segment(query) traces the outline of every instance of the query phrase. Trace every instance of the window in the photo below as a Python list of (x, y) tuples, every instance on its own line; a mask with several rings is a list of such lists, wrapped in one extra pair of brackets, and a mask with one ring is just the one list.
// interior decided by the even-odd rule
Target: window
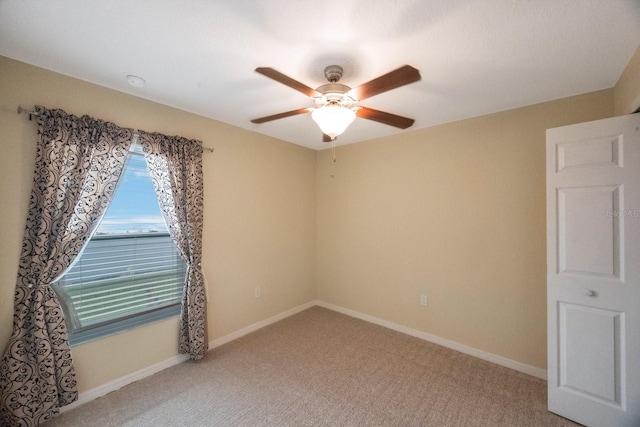
[(71, 345), (179, 314), (186, 273), (186, 265), (179, 254), (164, 222), (156, 197), (146, 161), (139, 145), (133, 144), (115, 195), (95, 233), (70, 269), (53, 286), (61, 302), (69, 331)]

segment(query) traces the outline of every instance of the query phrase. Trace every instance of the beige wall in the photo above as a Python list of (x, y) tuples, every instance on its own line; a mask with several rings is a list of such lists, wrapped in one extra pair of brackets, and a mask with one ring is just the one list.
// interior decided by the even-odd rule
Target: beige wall
[[(75, 115), (87, 114), (125, 126), (203, 140), (205, 146), (215, 148), (215, 154), (204, 153), (205, 197), (203, 266), (210, 287), (209, 318), (209, 338), (214, 339), (312, 300), (315, 296), (315, 152), (310, 150), (131, 96), (0, 57), (0, 139), (2, 147), (0, 158), (0, 194), (2, 218), (0, 222), (0, 346), (3, 350), (11, 331), (14, 287), (32, 177), (35, 152), (36, 124), (23, 115), (16, 115), (17, 106), (31, 107), (35, 104), (63, 109)], [(165, 360), (177, 354), (177, 321), (172, 319), (74, 347), (73, 353), (78, 373), (79, 389), (84, 391)], [(262, 298), (254, 298), (254, 289), (259, 285), (262, 289)]]
[(640, 107), (640, 46), (631, 59), (623, 73), (620, 77), (614, 88), (615, 98), (615, 115), (623, 115), (632, 113)]
[[(330, 178), (330, 151), (322, 151), (317, 157), (317, 282), (319, 299), (539, 368), (546, 368), (545, 129), (612, 116), (614, 91), (606, 90), (401, 134), (381, 139), (337, 148), (334, 178)], [(419, 294), (428, 295), (428, 307), (419, 306)]]

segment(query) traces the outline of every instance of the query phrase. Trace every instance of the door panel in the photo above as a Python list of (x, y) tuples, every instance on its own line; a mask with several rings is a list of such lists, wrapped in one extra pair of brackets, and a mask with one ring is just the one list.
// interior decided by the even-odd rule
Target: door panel
[(640, 426), (640, 114), (547, 130), (547, 190), (548, 400), (549, 410), (589, 426)]
[(557, 171), (578, 167), (595, 166), (621, 166), (620, 140), (620, 136), (606, 136), (601, 138), (565, 143), (557, 145)]
[(618, 186), (600, 186), (592, 187), (559, 188), (557, 197), (558, 203), (558, 261), (559, 273), (573, 273), (613, 278), (619, 278), (620, 272), (619, 247), (620, 241), (618, 219), (611, 213), (619, 211), (620, 190)]
[[(624, 336), (620, 334), (624, 326), (624, 315), (615, 311), (605, 310), (573, 304), (559, 303), (559, 367), (560, 387), (581, 394), (586, 398), (606, 404), (613, 404), (622, 408), (622, 382), (621, 373), (625, 371), (624, 361), (620, 357), (624, 343)], [(586, 371), (590, 375), (583, 375)]]

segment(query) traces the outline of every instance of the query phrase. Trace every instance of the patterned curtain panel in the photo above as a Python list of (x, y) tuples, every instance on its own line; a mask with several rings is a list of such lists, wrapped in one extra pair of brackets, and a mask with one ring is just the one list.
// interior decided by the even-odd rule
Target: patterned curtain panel
[(201, 265), (202, 249), (203, 205), (202, 142), (178, 137), (171, 137), (155, 133), (140, 132), (140, 140), (150, 170), (159, 204), (171, 235), (188, 267), (187, 277), (183, 295), (180, 322), (179, 352), (190, 356), (194, 360), (201, 359), (207, 351), (208, 345), (205, 289)]
[(117, 186), (133, 136), (133, 130), (120, 128), (113, 124), (88, 117), (76, 117), (59, 110), (48, 110), (38, 106), (38, 136), (35, 173), (16, 286), (13, 332), (0, 363), (0, 426), (35, 426), (54, 416), (61, 408), (77, 399), (75, 374), (68, 342), (67, 330), (60, 305), (50, 285), (65, 272), (87, 242), (113, 196)]

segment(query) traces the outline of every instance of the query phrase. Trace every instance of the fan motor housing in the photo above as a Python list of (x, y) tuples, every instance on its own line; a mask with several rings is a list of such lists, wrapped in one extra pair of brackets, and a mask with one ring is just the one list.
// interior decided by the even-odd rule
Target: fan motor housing
[(316, 89), (316, 91), (324, 95), (332, 93), (337, 93), (344, 94), (350, 91), (352, 89), (345, 85), (337, 83), (330, 83), (321, 86)]
[(357, 101), (347, 93), (351, 90), (348, 86), (334, 83), (321, 86), (315, 90), (323, 95), (313, 99), (318, 108), (328, 105), (338, 105), (347, 108), (351, 108)]

